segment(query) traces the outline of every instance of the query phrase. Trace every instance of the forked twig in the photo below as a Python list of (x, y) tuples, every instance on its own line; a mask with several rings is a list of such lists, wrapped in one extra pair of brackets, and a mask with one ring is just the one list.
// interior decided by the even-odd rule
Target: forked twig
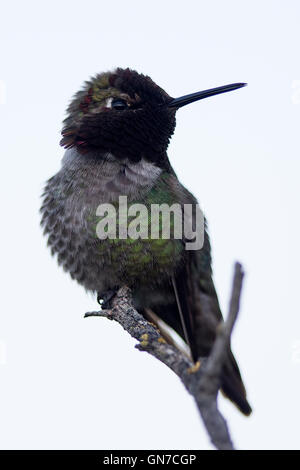
[(112, 302), (112, 309), (86, 313), (84, 317), (97, 316), (104, 317), (116, 321), (133, 337), (138, 340), (137, 349), (147, 352), (162, 362), (176, 373), (195, 400), (205, 426), (212, 442), (217, 449), (229, 450), (234, 449), (226, 421), (219, 411), (217, 404), (217, 397), (220, 386), (220, 377), (224, 359), (229, 346), (233, 328), (238, 315), (241, 291), (244, 274), (240, 263), (236, 263), (235, 268), (228, 317), (219, 327), (217, 336), (209, 357), (200, 360), (201, 367), (195, 366), (187, 356), (173, 345), (167, 343), (155, 325), (147, 321), (132, 305), (131, 290), (125, 286), (119, 289)]

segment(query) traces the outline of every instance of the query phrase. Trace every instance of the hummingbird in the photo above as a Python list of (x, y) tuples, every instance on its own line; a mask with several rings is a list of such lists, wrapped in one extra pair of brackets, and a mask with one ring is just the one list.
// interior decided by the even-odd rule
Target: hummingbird
[[(185, 238), (137, 238), (121, 237), (100, 239), (97, 235), (97, 209), (100, 204), (112, 204), (118, 212), (119, 196), (126, 196), (129, 205), (139, 203), (148, 207), (152, 204), (178, 204), (182, 208), (187, 204), (198, 205), (197, 200), (179, 181), (168, 157), (167, 148), (176, 125), (176, 112), (182, 107), (202, 99), (241, 88), (246, 83), (235, 83), (174, 98), (169, 95), (150, 78), (131, 69), (118, 68), (112, 71), (100, 73), (88, 80), (73, 98), (67, 109), (67, 116), (63, 123), (61, 146), (66, 149), (62, 161), (61, 168), (45, 185), (41, 210), (41, 224), (52, 254), (56, 256), (59, 265), (87, 290), (97, 294), (103, 308), (109, 308), (114, 295), (123, 284), (131, 288), (134, 307), (148, 319), (154, 319), (176, 332), (189, 347), (192, 360), (196, 363), (199, 358), (209, 356), (222, 315), (212, 277), (212, 267), (211, 250), (206, 221), (202, 247), (196, 250), (187, 250)], [(230, 348), (225, 357), (221, 377), (221, 390), (245, 415), (249, 415), (251, 410), (238, 366)]]

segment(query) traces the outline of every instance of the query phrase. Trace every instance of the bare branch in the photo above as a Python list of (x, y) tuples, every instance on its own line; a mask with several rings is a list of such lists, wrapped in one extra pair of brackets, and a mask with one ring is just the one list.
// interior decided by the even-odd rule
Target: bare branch
[(240, 297), (244, 273), (240, 264), (236, 262), (228, 317), (225, 322), (221, 324), (218, 330), (218, 334), (209, 357), (201, 359), (199, 363), (195, 365), (185, 354), (174, 346), (166, 342), (155, 325), (149, 322), (133, 308), (130, 288), (125, 286), (119, 289), (112, 302), (112, 309), (87, 313), (84, 317), (95, 316), (105, 317), (116, 321), (133, 337), (138, 340), (137, 349), (147, 352), (162, 362), (176, 373), (195, 400), (205, 426), (212, 442), (217, 449), (230, 450), (233, 446), (226, 422), (219, 410), (217, 404), (217, 397), (220, 386), (220, 376), (225, 355), (229, 345), (232, 331), (238, 314)]

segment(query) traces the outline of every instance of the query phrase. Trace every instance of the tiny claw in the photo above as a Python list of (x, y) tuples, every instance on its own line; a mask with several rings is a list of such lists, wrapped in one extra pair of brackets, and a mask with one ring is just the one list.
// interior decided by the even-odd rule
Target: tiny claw
[(112, 307), (111, 302), (117, 291), (117, 289), (112, 289), (105, 292), (97, 294), (97, 302), (101, 305), (101, 309), (104, 310), (110, 309)]

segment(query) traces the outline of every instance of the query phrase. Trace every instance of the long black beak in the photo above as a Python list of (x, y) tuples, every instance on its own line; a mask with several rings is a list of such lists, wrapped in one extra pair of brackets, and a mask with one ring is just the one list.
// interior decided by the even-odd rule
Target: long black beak
[(179, 108), (186, 105), (191, 103), (208, 97), (227, 92), (232, 91), (247, 85), (246, 83), (235, 83), (219, 87), (198, 92), (187, 95), (174, 99), (168, 103), (168, 107), (174, 107)]

